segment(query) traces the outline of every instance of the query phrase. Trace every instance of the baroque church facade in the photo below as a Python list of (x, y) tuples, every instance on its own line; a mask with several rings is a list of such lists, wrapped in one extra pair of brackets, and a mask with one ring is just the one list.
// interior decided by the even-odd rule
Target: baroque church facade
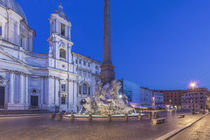
[(56, 108), (61, 110), (70, 111), (79, 111), (81, 108), (81, 101), (88, 96), (93, 96), (98, 82), (100, 79), (100, 69), (101, 63), (85, 56), (72, 52), (72, 48), (73, 44), (71, 40), (71, 23), (63, 12), (63, 7), (60, 5), (57, 11), (54, 12), (49, 19), (50, 23), (50, 36), (48, 40), (49, 44), (49, 54), (38, 54), (33, 52), (33, 40), (35, 36), (35, 31), (30, 28), (28, 24), (27, 19), (22, 9), (15, 0), (0, 0), (0, 109), (13, 110), (20, 110), (37, 109), (54, 111)]

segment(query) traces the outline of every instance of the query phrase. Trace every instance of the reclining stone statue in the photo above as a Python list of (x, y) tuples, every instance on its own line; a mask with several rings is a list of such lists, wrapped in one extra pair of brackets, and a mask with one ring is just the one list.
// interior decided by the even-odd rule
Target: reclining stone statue
[(108, 83), (104, 85), (101, 83), (98, 84), (98, 88), (96, 89), (95, 96), (91, 98), (89, 97), (88, 97), (84, 100), (86, 101), (83, 105), (83, 113), (88, 114), (110, 115), (117, 114), (127, 114), (134, 113), (135, 111), (135, 109), (129, 105), (127, 98), (127, 97), (120, 92), (121, 87), (121, 83), (119, 81), (115, 80), (110, 83)]

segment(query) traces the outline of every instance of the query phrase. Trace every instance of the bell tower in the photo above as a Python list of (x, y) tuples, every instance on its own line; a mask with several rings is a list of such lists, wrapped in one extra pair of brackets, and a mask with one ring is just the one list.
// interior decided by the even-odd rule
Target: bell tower
[(57, 63), (59, 62), (55, 62), (53, 63), (52, 61), (60, 61), (70, 63), (72, 63), (72, 58), (71, 53), (73, 44), (71, 41), (71, 23), (63, 11), (63, 6), (60, 4), (57, 10), (53, 13), (49, 19), (50, 23), (50, 36), (48, 40), (49, 44), (49, 58), (53, 59), (52, 60), (49, 64), (52, 67), (58, 68), (59, 67)]

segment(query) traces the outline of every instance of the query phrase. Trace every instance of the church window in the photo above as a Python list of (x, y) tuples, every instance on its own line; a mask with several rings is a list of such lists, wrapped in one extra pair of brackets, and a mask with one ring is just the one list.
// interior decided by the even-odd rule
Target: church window
[(2, 36), (2, 24), (0, 22), (0, 36)]
[(63, 96), (61, 98), (61, 104), (65, 105), (66, 103), (66, 98), (67, 97)]
[(62, 92), (65, 92), (66, 90), (66, 85), (64, 84), (62, 84), (61, 87)]
[(36, 89), (33, 89), (32, 92), (34, 94), (38, 93), (37, 92)]
[(61, 35), (64, 36), (65, 36), (65, 26), (62, 22), (61, 24)]
[(14, 25), (14, 35), (13, 33), (14, 41), (15, 45), (16, 44), (18, 40), (18, 35), (17, 37), (18, 31), (17, 32), (18, 29), (18, 25), (17, 24), (19, 23), (15, 22)]
[(20, 45), (23, 47), (25, 47), (24, 40), (25, 42), (25, 38), (22, 34), (21, 36)]
[(86, 77), (86, 73), (87, 73), (84, 69), (83, 74), (83, 76)]
[(82, 94), (82, 88), (83, 87), (79, 86), (79, 94)]
[(88, 95), (90, 95), (90, 87), (88, 87)]
[(83, 93), (84, 95), (88, 94), (88, 88), (87, 84), (83, 84)]
[(64, 49), (60, 49), (60, 58), (62, 58), (66, 59), (66, 51)]

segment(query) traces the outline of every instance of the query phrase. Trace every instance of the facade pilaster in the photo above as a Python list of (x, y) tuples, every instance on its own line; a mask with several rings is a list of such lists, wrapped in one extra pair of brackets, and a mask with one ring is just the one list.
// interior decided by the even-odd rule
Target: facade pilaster
[(74, 91), (73, 96), (73, 102), (75, 110), (77, 111), (79, 110), (76, 110), (78, 105), (78, 101), (79, 103), (78, 98), (78, 86), (76, 85), (78, 85), (77, 81), (74, 80), (73, 83), (73, 87)]
[(29, 82), (28, 84), (29, 80), (28, 82), (29, 75), (26, 74), (25, 77), (25, 105), (28, 106), (29, 104)]
[(25, 85), (24, 84), (24, 74), (22, 73), (20, 73), (20, 80), (19, 78), (20, 82), (19, 80), (20, 84), (20, 104), (24, 104), (24, 91), (25, 93), (24, 89)]
[(14, 72), (10, 71), (10, 78), (9, 85), (10, 83), (9, 88), (9, 104), (14, 104), (14, 89), (15, 87), (14, 83), (15, 85), (14, 80)]

